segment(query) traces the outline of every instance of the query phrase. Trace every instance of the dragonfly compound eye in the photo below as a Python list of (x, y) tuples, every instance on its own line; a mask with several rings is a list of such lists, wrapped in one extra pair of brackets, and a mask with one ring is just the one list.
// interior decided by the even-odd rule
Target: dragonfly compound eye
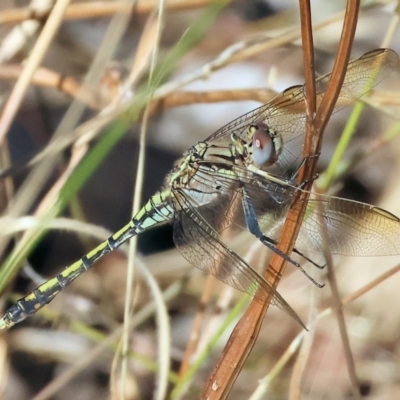
[(250, 131), (253, 135), (252, 139), (253, 155), (253, 159), (254, 163), (258, 166), (269, 166), (275, 163), (280, 151), (281, 146), (280, 142), (279, 137), (275, 135), (273, 131), (265, 124), (261, 122), (257, 122), (256, 124), (250, 126)]

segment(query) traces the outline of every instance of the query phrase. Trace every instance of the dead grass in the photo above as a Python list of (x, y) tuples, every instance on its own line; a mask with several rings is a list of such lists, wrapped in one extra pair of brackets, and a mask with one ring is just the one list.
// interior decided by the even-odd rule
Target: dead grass
[[(0, 136), (4, 138), (1, 155), (2, 169), (21, 164), (34, 155), (28, 168), (2, 180), (1, 203), (3, 211), (0, 248), (4, 252), (1, 280), (4, 304), (38, 285), (20, 277), (22, 267), (29, 265), (48, 278), (109, 236), (101, 227), (116, 230), (130, 219), (134, 184), (143, 179), (143, 194), (136, 197), (138, 205), (157, 189), (178, 154), (231, 120), (269, 99), (271, 94), (303, 80), (297, 4), (254, 22), (244, 18), (244, 2), (235, 2), (220, 12), (207, 8), (209, 1), (195, 2), (188, 1), (167, 1), (161, 13), (162, 2), (109, 3), (108, 14), (99, 16), (92, 3), (66, 5), (66, 18), (59, 14), (60, 27), (47, 28), (51, 17), (27, 21), (27, 8), (19, 9), (12, 2), (1, 4), (0, 82), (2, 109)], [(134, 312), (129, 319), (131, 307), (125, 309), (128, 249), (105, 257), (36, 316), (0, 336), (0, 387), (6, 399), (87, 398), (138, 398), (197, 398), (236, 320), (241, 316), (248, 301), (221, 283), (207, 281), (174, 250), (159, 250), (169, 245), (171, 232), (167, 230), (139, 239), (139, 254), (130, 258), (138, 271), (131, 286)], [(303, 331), (289, 316), (274, 308), (269, 311), (257, 341), (230, 394), (231, 399), (291, 398), (334, 399), (350, 397), (351, 387), (337, 319), (329, 308), (332, 304), (330, 288), (316, 289), (302, 274), (289, 267), (278, 290), (308, 325), (310, 332)], [(339, 256), (333, 259), (355, 371), (363, 394), (372, 399), (397, 398), (399, 361), (398, 257), (348, 258)], [(358, 134), (345, 153), (336, 187), (362, 201), (372, 201), (400, 216), (398, 181), (400, 167), (397, 135), (398, 77), (391, 75), (383, 84), (385, 91), (372, 96), (360, 120)], [(398, 49), (397, 15), (375, 3), (361, 13), (353, 50), (354, 58), (382, 44)], [(314, 30), (317, 71), (328, 72), (336, 52), (343, 9), (314, 6)], [(264, 264), (269, 254), (247, 237), (228, 232), (225, 239), (256, 268)], [(335, 118), (328, 130), (318, 170), (323, 171), (335, 149), (345, 119)], [(128, 321), (124, 345), (120, 344), (123, 316)], [(147, 152), (138, 177), (139, 147)], [(193, 346), (183, 355), (191, 336)], [(199, 322), (193, 332), (191, 326), (196, 316)], [(317, 275), (317, 281), (325, 281), (325, 275)], [(72, 14), (70, 7), (83, 10)]]

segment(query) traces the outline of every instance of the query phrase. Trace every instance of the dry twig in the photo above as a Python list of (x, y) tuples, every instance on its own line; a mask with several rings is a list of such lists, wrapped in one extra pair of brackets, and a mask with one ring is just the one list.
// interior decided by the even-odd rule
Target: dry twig
[[(307, 182), (304, 192), (299, 192), (299, 196), (294, 201), (287, 217), (277, 248), (283, 253), (290, 254), (299, 230), (305, 212), (306, 202), (313, 178), (317, 160), (315, 156), (319, 151), (322, 141), (322, 133), (328, 121), (338, 97), (345, 74), (356, 27), (359, 5), (359, 1), (348, 1), (344, 20), (344, 24), (337, 57), (326, 93), (320, 106), (315, 116), (309, 115), (308, 119), (312, 118), (312, 123), (307, 123), (307, 130), (303, 155), (305, 162), (298, 178), (299, 182)], [(227, 397), (234, 382), (250, 352), (255, 342), (265, 314), (269, 305), (269, 300), (262, 304), (254, 300), (235, 328), (221, 356), (209, 377), (202, 394), (203, 399), (223, 399)], [(284, 270), (286, 261), (275, 253), (271, 260), (270, 265), (266, 272), (265, 277), (272, 286), (276, 287)], [(305, 52), (313, 52), (313, 45), (311, 39), (312, 35), (306, 33), (302, 38), (309, 41), (303, 44)], [(301, 28), (311, 32), (310, 17), (302, 21), (308, 25)], [(306, 88), (312, 76), (306, 74)], [(308, 113), (311, 107), (307, 104)]]

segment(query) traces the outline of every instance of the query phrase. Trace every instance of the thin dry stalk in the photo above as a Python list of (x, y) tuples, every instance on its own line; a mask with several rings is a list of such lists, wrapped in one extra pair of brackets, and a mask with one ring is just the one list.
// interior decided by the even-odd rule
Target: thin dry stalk
[(192, 326), (191, 332), (179, 370), (179, 376), (181, 380), (191, 366), (192, 358), (196, 351), (200, 338), (201, 327), (202, 327), (205, 317), (205, 313), (208, 304), (211, 298), (212, 298), (213, 290), (216, 278), (212, 275), (208, 275), (204, 289), (202, 290), (202, 294), (200, 299), (197, 313)]
[[(316, 94), (315, 77), (314, 56), (313, 37), (311, 15), (311, 10), (309, 1), (300, 0), (300, 13), (302, 24), (303, 60), (305, 79), (306, 117), (306, 140), (311, 137), (312, 133), (314, 120), (316, 112)], [(293, 371), (289, 392), (291, 400), (299, 399), (301, 395), (301, 377), (304, 369), (311, 349), (312, 339), (315, 329), (315, 324), (312, 324), (312, 332), (303, 344), (301, 351), (298, 356), (295, 367)]]
[[(310, 311), (308, 321), (308, 332), (301, 332), (304, 336), (297, 336), (298, 340), (294, 344), (301, 343), (301, 347), (294, 365), (291, 376), (288, 399), (291, 400), (296, 400), (301, 399), (302, 389), (302, 384), (301, 386), (304, 371), (310, 354), (316, 330), (317, 310), (315, 302), (315, 292), (316, 288), (314, 288), (312, 292), (312, 300), (310, 306)], [(292, 346), (289, 346), (288, 351), (291, 356), (297, 349)], [(287, 355), (282, 355), (283, 360), (288, 361)], [(279, 363), (278, 363), (281, 369), (284, 365), (280, 362)]]
[[(150, 108), (150, 115), (152, 116), (168, 108), (178, 107), (203, 103), (207, 104), (212, 103), (236, 101), (257, 101), (261, 103), (266, 103), (272, 99), (277, 93), (270, 89), (235, 89), (233, 90), (217, 90), (201, 92), (183, 91), (174, 92), (161, 99), (152, 101)], [(35, 86), (52, 88), (70, 96), (78, 99), (83, 102), (89, 107), (93, 109), (100, 109), (104, 107), (98, 95), (103, 89), (98, 90), (94, 88), (90, 92), (84, 89), (81, 85), (74, 77), (66, 76), (46, 68), (38, 68), (35, 72), (32, 78), (31, 84)], [(0, 79), (12, 81), (17, 80), (23, 70), (22, 66), (18, 64), (9, 64), (0, 66)], [(384, 103), (389, 101), (387, 97), (378, 98), (377, 101)], [(115, 93), (119, 91), (118, 87), (114, 87), (110, 92)], [(398, 99), (391, 98), (391, 104)], [(127, 86), (125, 82), (124, 86)]]
[(250, 100), (257, 101), (261, 103), (268, 103), (277, 93), (270, 89), (236, 89), (234, 90), (219, 90), (203, 92), (180, 91), (171, 93), (165, 97), (159, 100), (153, 102), (151, 110), (152, 114), (159, 112), (164, 109), (202, 103), (213, 103), (231, 101), (243, 101)]
[[(129, 14), (126, 8), (124, 1), (117, 1), (113, 2), (105, 1), (96, 1), (92, 2), (83, 2), (71, 4), (67, 8), (63, 20), (88, 19), (106, 17), (110, 16), (118, 12), (123, 12)], [(40, 21), (48, 17), (48, 12), (30, 7), (7, 10), (0, 11), (0, 24), (13, 24), (28, 20), (36, 19)], [(167, 11), (178, 11), (187, 10), (205, 7), (210, 4), (212, 0), (169, 0), (166, 4)], [(158, 6), (158, 0), (145, 0), (138, 2), (135, 8), (135, 14), (148, 14), (155, 10)]]
[[(182, 87), (198, 79), (203, 79), (208, 76), (211, 72), (216, 71), (238, 60), (245, 60), (246, 58), (267, 50), (272, 49), (280, 45), (284, 45), (298, 39), (300, 34), (298, 27), (288, 32), (286, 32), (276, 38), (263, 37), (264, 44), (260, 43), (260, 37), (257, 41), (257, 44), (252, 44), (252, 40), (240, 42), (225, 50), (213, 60), (209, 63), (193, 72), (186, 75), (181, 79), (175, 82), (166, 83), (155, 92), (153, 100), (159, 100), (171, 94)], [(129, 104), (125, 103), (105, 115), (101, 114), (83, 123), (68, 135), (64, 135), (51, 143), (40, 153), (35, 156), (26, 166), (31, 167), (48, 157), (54, 156), (61, 152), (80, 138), (83, 141), (89, 142), (97, 137), (97, 133), (108, 123), (122, 115), (129, 108)], [(339, 13), (331, 17), (314, 26), (314, 31), (325, 27), (339, 20), (343, 17), (343, 13)], [(33, 196), (29, 192), (29, 196), (24, 194), (24, 198), (29, 198)], [(240, 53), (244, 49), (248, 49), (244, 54)], [(70, 130), (63, 127), (63, 132)], [(251, 50), (252, 46), (256, 49)]]
[[(314, 119), (316, 114), (316, 93), (315, 78), (314, 55), (313, 37), (311, 15), (311, 9), (309, 1), (305, 0), (300, 0), (300, 13), (302, 24), (303, 61), (305, 77), (306, 119), (306, 144), (308, 139), (312, 140)], [(307, 361), (311, 348), (313, 334), (315, 330), (315, 324), (313, 324), (312, 334), (303, 342), (302, 351), (299, 353), (295, 368), (294, 368), (289, 391), (291, 400), (298, 400), (301, 396), (301, 377)], [(322, 137), (323, 130), (319, 133)], [(313, 151), (318, 151), (316, 147)], [(313, 146), (310, 142), (310, 148)], [(299, 184), (301, 181), (299, 177)], [(297, 234), (293, 236), (296, 238)]]
[(3, 393), (7, 383), (7, 377), (9, 376), (8, 369), (7, 357), (8, 349), (6, 339), (4, 336), (0, 338), (0, 393)]
[[(356, 373), (355, 364), (351, 349), (343, 312), (343, 308), (335, 275), (332, 255), (329, 249), (327, 229), (325, 221), (321, 214), (319, 215), (320, 231), (323, 247), (323, 252), (327, 267), (327, 275), (332, 294), (333, 309), (337, 319), (347, 367), (351, 384), (353, 395), (355, 399), (361, 399), (358, 377)], [(322, 212), (322, 204), (317, 205), (320, 207)]]
[(62, 18), (66, 7), (71, 0), (58, 0), (53, 8), (47, 21), (36, 43), (21, 75), (13, 89), (13, 90), (3, 110), (0, 121), (0, 146), (4, 143), (5, 137), (13, 121), (31, 81), (33, 74), (40, 64), (62, 21)]
[[(156, 20), (153, 13), (149, 18), (148, 23), (142, 35), (140, 43), (138, 47), (137, 56), (127, 83), (130, 85), (138, 78), (150, 61), (150, 77), (149, 79), (150, 85), (157, 58), (163, 23), (165, 1), (158, 1), (157, 18)], [(127, 282), (126, 283), (126, 293), (124, 313), (124, 327), (122, 339), (122, 346), (121, 383), (123, 398), (125, 398), (124, 388), (127, 381), (128, 367), (128, 357), (130, 341), (130, 324), (133, 296), (134, 266), (133, 262), (137, 246), (137, 238), (133, 238), (130, 242), (129, 253)], [(149, 116), (149, 104), (144, 109), (144, 114), (139, 141), (139, 147), (140, 149), (137, 168), (136, 181), (134, 192), (134, 200), (132, 210), (133, 216), (140, 210), (144, 177), (145, 154), (147, 125)], [(158, 388), (155, 398), (161, 399), (165, 397), (167, 388), (166, 379), (161, 378), (158, 384)], [(166, 346), (159, 347), (159, 353), (161, 354), (170, 348), (170, 331), (166, 332), (167, 340)], [(169, 370), (169, 351), (166, 362), (167, 362), (166, 369)], [(165, 369), (160, 365), (160, 373), (162, 374)], [(159, 339), (158, 343), (165, 343)]]
[[(339, 94), (344, 78), (356, 27), (359, 5), (359, 1), (348, 1), (344, 21), (344, 25), (339, 45), (338, 55), (332, 72), (332, 76), (325, 95), (311, 127), (307, 130), (303, 155), (305, 160), (304, 166), (298, 175), (300, 183), (307, 182), (305, 189), (310, 189), (317, 161), (315, 155), (319, 153), (322, 142), (322, 133), (329, 119)], [(250, 352), (254, 344), (271, 299), (262, 304), (254, 300), (235, 328), (221, 356), (209, 377), (202, 394), (202, 398), (213, 399), (223, 399), (227, 397), (234, 382)], [(307, 190), (299, 193), (291, 207), (278, 244), (278, 249), (286, 254), (291, 252), (305, 212), (307, 200), (309, 194)], [(265, 276), (268, 282), (275, 288), (278, 284), (286, 263), (284, 259), (274, 253)], [(307, 48), (312, 50), (313, 46), (310, 42)]]
[[(193, 104), (251, 100), (266, 103), (272, 99), (276, 94), (273, 90), (267, 88), (263, 89), (245, 89), (223, 90), (217, 90), (201, 92), (183, 91), (174, 92), (161, 99), (155, 100), (151, 103), (150, 112), (151, 116), (168, 108), (184, 106)], [(35, 86), (52, 88), (70, 96), (78, 99), (83, 102), (89, 107), (93, 109), (99, 109), (104, 107), (103, 101), (99, 101), (99, 91), (103, 92), (106, 88), (87, 90), (72, 76), (66, 76), (47, 68), (39, 67), (32, 76), (31, 84)], [(19, 64), (10, 64), (6, 65), (0, 65), (0, 80), (11, 81), (16, 81), (23, 71), (23, 67)], [(118, 83), (108, 92), (118, 94), (120, 83), (115, 81), (111, 83)], [(389, 101), (388, 97), (377, 98), (377, 101), (384, 103)], [(392, 96), (390, 100), (392, 105), (397, 100)], [(130, 87), (130, 84), (124, 83), (124, 86)]]
[[(17, 25), (7, 33), (6, 37), (0, 42), (0, 64), (4, 63), (12, 59), (26, 47), (29, 41), (37, 32), (42, 26), (44, 22), (43, 20), (36, 20), (24, 19)], [(48, 1), (40, 1), (31, 0), (29, 6), (32, 10), (40, 8), (45, 12), (49, 14), (54, 5), (54, 2)]]
[[(72, 97), (77, 97), (80, 90), (80, 85), (75, 78), (66, 76), (46, 68), (39, 67), (32, 76), (31, 84), (36, 86), (49, 87), (60, 91)], [(5, 65), (0, 65), (0, 80), (16, 81), (20, 76), (23, 70), (23, 66), (19, 64), (9, 64)]]
[[(122, 36), (124, 32), (128, 22), (126, 15), (116, 14), (111, 21), (99, 49), (85, 78), (85, 83), (89, 88), (95, 85), (98, 81), (107, 64)], [(50, 151), (47, 158), (43, 158), (41, 163), (32, 171), (15, 197), (12, 211), (16, 214), (21, 214), (26, 211), (30, 205), (30, 201), (35, 198), (49, 175), (57, 159), (58, 153), (53, 153)], [(62, 141), (66, 140), (68, 141), (66, 133), (74, 128), (83, 114), (84, 109), (84, 105), (78, 101), (73, 101), (63, 118), (52, 138), (50, 144), (45, 148), (44, 152), (50, 150), (53, 146), (58, 147)], [(81, 132), (87, 137), (93, 137), (98, 131), (93, 132), (94, 127), (89, 125), (83, 124)], [(77, 146), (84, 145), (85, 139), (76, 137), (69, 143), (76, 142)], [(96, 118), (110, 121), (100, 113)], [(129, 4), (126, 1), (126, 7), (129, 8)]]
[[(14, 183), (10, 175), (7, 178), (0, 182), (0, 211), (4, 211), (10, 203), (11, 200), (14, 193)], [(11, 164), (11, 157), (7, 141), (3, 146), (0, 147), (0, 166), (3, 168), (8, 168)], [(0, 254), (4, 249), (2, 247), (2, 243), (0, 241)]]
[[(268, 374), (261, 381), (250, 400), (255, 400), (264, 399), (265, 393), (267, 392), (269, 385), (273, 380), (284, 368), (297, 350), (301, 343), (304, 343), (305, 331), (301, 331), (293, 340)], [(382, 274), (370, 282), (351, 294), (341, 299), (341, 305), (342, 307), (357, 299), (379, 285), (384, 281), (390, 278), (396, 273), (400, 272), (400, 265), (398, 265)], [(316, 321), (318, 321), (332, 313), (332, 308), (327, 308), (318, 314)], [(309, 336), (308, 331), (306, 336)]]

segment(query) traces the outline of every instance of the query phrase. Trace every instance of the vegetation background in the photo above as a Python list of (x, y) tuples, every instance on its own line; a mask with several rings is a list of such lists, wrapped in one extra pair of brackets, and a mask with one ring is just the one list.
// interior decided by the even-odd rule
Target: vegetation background
[[(2, 308), (79, 258), (131, 219), (133, 199), (142, 203), (161, 186), (168, 170), (184, 151), (231, 120), (269, 101), (277, 93), (303, 80), (298, 1), (217, 1), (201, 0), (137, 1), (85, 1), (5, 0), (0, 3), (0, 98), (2, 110), (0, 125), (0, 162), (2, 166), (0, 231)], [(167, 225), (140, 235), (135, 257), (124, 248), (105, 257), (34, 317), (0, 336), (0, 386), (3, 399), (103, 399), (198, 398), (209, 373), (247, 302), (242, 295), (204, 275), (188, 264), (173, 247), (171, 227)], [(229, 399), (346, 399), (353, 395), (337, 319), (330, 311), (331, 288), (317, 289), (303, 274), (289, 266), (278, 290), (311, 329), (307, 333), (287, 315), (274, 308), (270, 309), (255, 347), (233, 388)], [(334, 257), (340, 294), (345, 301), (344, 314), (361, 395), (369, 399), (396, 399), (400, 397), (400, 325), (398, 257), (360, 258)], [(373, 92), (360, 119), (354, 122), (355, 136), (335, 170), (340, 175), (330, 193), (378, 205), (400, 216), (398, 115), (400, 79), (393, 73)], [(384, 44), (400, 52), (398, 4), (394, 1), (363, 2), (352, 54), (355, 58)], [(316, 70), (322, 74), (331, 70), (341, 30), (345, 1), (313, 1)], [(348, 107), (333, 117), (326, 132), (318, 169), (321, 175), (329, 163), (353, 107)], [(133, 312), (127, 357), (119, 357), (128, 276), (128, 259), (138, 268), (133, 285)], [(263, 265), (268, 254), (248, 238), (224, 231), (224, 239), (254, 266)], [(306, 266), (320, 283), (326, 281), (325, 275)], [(145, 105), (142, 93), (151, 93), (155, 100)], [(198, 338), (194, 346), (186, 347), (192, 337)], [(143, 180), (143, 190), (133, 188)]]

